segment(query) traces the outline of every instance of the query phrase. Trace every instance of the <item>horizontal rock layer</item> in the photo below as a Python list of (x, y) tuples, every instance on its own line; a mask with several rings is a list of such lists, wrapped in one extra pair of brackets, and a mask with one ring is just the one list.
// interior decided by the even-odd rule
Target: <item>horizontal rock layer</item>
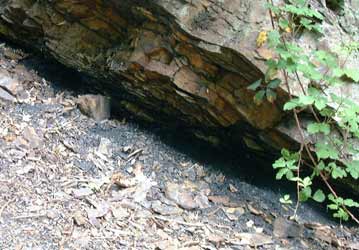
[[(278, 150), (282, 147), (291, 147), (299, 138), (292, 128), (295, 127), (282, 111), (282, 107), (287, 98), (286, 92), (281, 89), (277, 90), (277, 100), (274, 104), (264, 101), (260, 106), (253, 102), (253, 92), (248, 90), (247, 86), (264, 75), (265, 69), (264, 63), (267, 51), (256, 48), (256, 40), (260, 31), (270, 29), (270, 22), (264, 0), (155, 0), (151, 1), (137, 0), (86, 0), (81, 1), (69, 0), (0, 0), (0, 34), (7, 38), (50, 55), (63, 64), (93, 77), (101, 85), (106, 83), (114, 102), (123, 108), (147, 120), (165, 122), (174, 121), (193, 129), (196, 135), (214, 143), (218, 143), (217, 134), (230, 134), (226, 138), (263, 152), (272, 149)], [(339, 25), (328, 25), (327, 33), (336, 31)], [(201, 134), (203, 129), (214, 133)], [(351, 21), (344, 18), (344, 23)], [(304, 36), (303, 41), (308, 42)]]
[(252, 101), (254, 93), (246, 89), (247, 85), (261, 77), (263, 61), (255, 59), (255, 41), (259, 30), (266, 25), (266, 10), (263, 5), (255, 1), (229, 1), (221, 4), (216, 1), (194, 1), (190, 3), (182, 1), (105, 1), (44, 1), (1, 1), (0, 33), (17, 41), (51, 54), (54, 58), (64, 64), (111, 83), (116, 88), (118, 93), (126, 92), (127, 100), (121, 100), (121, 104), (129, 110), (142, 115), (151, 120), (158, 118), (151, 116), (152, 111), (172, 117), (190, 126), (205, 126), (211, 128), (221, 128), (243, 123), (248, 124), (257, 129), (270, 129), (282, 118), (281, 103), (275, 104), (264, 103), (258, 106)]

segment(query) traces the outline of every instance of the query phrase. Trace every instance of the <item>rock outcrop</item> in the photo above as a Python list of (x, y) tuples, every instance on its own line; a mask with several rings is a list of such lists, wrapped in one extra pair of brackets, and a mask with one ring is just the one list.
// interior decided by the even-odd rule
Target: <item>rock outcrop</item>
[[(192, 129), (197, 136), (218, 144), (224, 135), (253, 149), (265, 152), (295, 145), (294, 141), (299, 141), (299, 136), (292, 128), (291, 120), (281, 109), (288, 97), (286, 91), (280, 88), (276, 91), (278, 98), (274, 103), (264, 102), (258, 105), (253, 102), (254, 93), (247, 89), (248, 85), (262, 77), (266, 69), (264, 63), (270, 51), (257, 47), (256, 40), (260, 31), (271, 29), (269, 16), (263, 0), (155, 0), (151, 1), (137, 0), (89, 0), (85, 1), (63, 0), (42, 1), (38, 0), (0, 0), (0, 34), (4, 37), (47, 54), (63, 64), (93, 77), (101, 84), (107, 83), (114, 101), (123, 108), (147, 120), (164, 122), (175, 121)], [(312, 5), (325, 15), (324, 27), (326, 36), (318, 40), (304, 32), (300, 39), (303, 45), (313, 48), (332, 48), (340, 41), (358, 37), (359, 18), (358, 13), (359, 5), (358, 1), (345, 1), (344, 15), (336, 16), (336, 9), (330, 9), (325, 6), (325, 1), (312, 1)], [(350, 85), (341, 90), (352, 94), (354, 99), (358, 100), (359, 87)], [(354, 56), (347, 61), (358, 66), (358, 60)]]

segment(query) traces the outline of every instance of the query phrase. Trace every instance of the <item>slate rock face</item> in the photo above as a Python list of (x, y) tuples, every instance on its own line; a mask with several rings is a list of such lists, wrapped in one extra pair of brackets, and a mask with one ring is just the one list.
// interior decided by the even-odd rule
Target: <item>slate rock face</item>
[[(253, 102), (253, 92), (248, 90), (247, 86), (263, 76), (266, 69), (264, 62), (270, 52), (267, 48), (257, 48), (256, 40), (260, 31), (271, 29), (269, 16), (265, 6), (266, 0), (225, 0), (221, 1), (205, 0), (156, 0), (152, 1), (134, 0), (111, 0), (107, 1), (91, 0), (84, 1), (64, 0), (43, 1), (29, 0), (1, 0), (0, 5), (0, 34), (7, 38), (50, 55), (61, 63), (85, 73), (97, 79), (99, 84), (107, 84), (112, 90), (110, 94), (119, 97), (111, 99), (125, 109), (147, 120), (161, 122), (174, 121), (192, 128), (197, 136), (214, 143), (218, 143), (217, 134), (233, 131), (239, 132), (239, 137), (231, 138), (253, 149), (264, 151), (290, 146), (299, 139), (299, 135), (293, 130), (293, 125), (283, 112), (282, 107), (289, 96), (281, 87), (277, 91), (277, 100), (272, 104), (266, 101), (259, 105)], [(339, 39), (344, 42), (351, 37), (355, 39), (358, 33), (358, 21), (355, 1), (345, 1), (345, 15), (338, 18), (335, 12), (325, 7), (324, 1), (311, 0), (311, 5), (326, 16), (325, 32), (329, 36), (317, 39), (304, 32), (301, 42), (305, 47), (316, 48), (329, 48), (334, 47), (333, 39)], [(351, 86), (348, 93), (358, 93), (355, 86)], [(212, 132), (206, 134), (196, 129), (200, 127)], [(348, 62), (357, 66), (357, 60), (349, 58)]]

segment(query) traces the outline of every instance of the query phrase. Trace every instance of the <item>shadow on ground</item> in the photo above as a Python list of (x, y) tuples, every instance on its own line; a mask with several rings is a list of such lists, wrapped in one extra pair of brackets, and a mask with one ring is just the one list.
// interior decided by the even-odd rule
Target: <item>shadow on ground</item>
[[(271, 201), (276, 210), (281, 210), (279, 202), (279, 198), (285, 194), (289, 193), (292, 198), (296, 196), (295, 186), (291, 183), (279, 181), (275, 181), (275, 174), (271, 167), (274, 158), (269, 157), (265, 159), (257, 158), (259, 156), (243, 149), (232, 148), (223, 150), (209, 146), (208, 144), (193, 137), (186, 133), (179, 133), (180, 129), (175, 130), (151, 124), (144, 123), (140, 121), (128, 114), (125, 115), (114, 112), (113, 119), (125, 119), (133, 126), (137, 127), (145, 133), (153, 134), (170, 148), (175, 151), (185, 155), (199, 162), (214, 172), (221, 172), (226, 178), (225, 182), (232, 183), (236, 183), (241, 189), (240, 191), (247, 200), (250, 197)], [(88, 83), (90, 78), (76, 71), (67, 68), (49, 59), (31, 55), (23, 61), (24, 65), (29, 69), (35, 70), (39, 75), (51, 83), (55, 92), (67, 92), (75, 96), (79, 94), (97, 93), (101, 90), (92, 88)], [(299, 215), (309, 220), (314, 219), (320, 222), (328, 224), (336, 224), (326, 212), (325, 205), (310, 202), (302, 205), (299, 210)], [(290, 215), (292, 211), (284, 211), (285, 215)], [(221, 189), (216, 191), (220, 193)]]

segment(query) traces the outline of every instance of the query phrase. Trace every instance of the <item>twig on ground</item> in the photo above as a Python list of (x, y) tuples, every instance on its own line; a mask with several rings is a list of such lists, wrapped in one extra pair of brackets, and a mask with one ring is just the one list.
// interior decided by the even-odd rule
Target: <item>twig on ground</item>
[(15, 198), (14, 198), (10, 200), (5, 203), (0, 209), (0, 222), (2, 218), (2, 214), (5, 209), (9, 204), (15, 200)]

